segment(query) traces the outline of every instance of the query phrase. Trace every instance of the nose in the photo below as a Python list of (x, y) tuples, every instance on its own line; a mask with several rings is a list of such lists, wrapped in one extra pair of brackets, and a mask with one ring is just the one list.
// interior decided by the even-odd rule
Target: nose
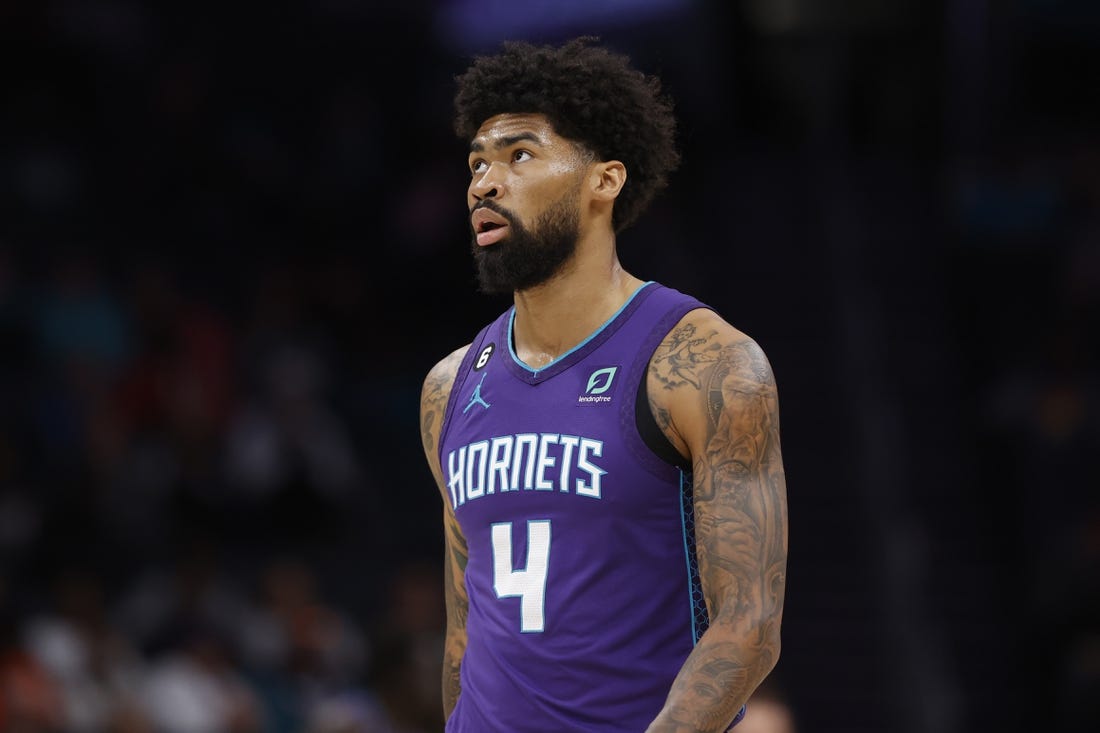
[(481, 174), (475, 175), (470, 184), (470, 193), (473, 199), (480, 202), (485, 199), (499, 199), (503, 192), (503, 183), (501, 167), (494, 163), (488, 166)]

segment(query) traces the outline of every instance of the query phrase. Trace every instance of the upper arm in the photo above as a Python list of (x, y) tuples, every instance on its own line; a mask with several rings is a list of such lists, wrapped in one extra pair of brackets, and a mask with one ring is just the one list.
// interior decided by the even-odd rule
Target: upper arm
[(446, 597), (448, 610), (448, 628), (453, 631), (465, 628), (465, 608), (467, 600), (464, 582), (464, 574), (468, 555), (465, 539), (450, 503), (442, 473), (439, 455), (439, 444), (444, 416), (456, 376), (469, 345), (453, 352), (434, 366), (425, 379), (421, 395), (420, 420), (423, 450), (442, 496), (444, 533), (446, 555), (444, 564)]
[(787, 516), (785, 483), (780, 446), (778, 400), (774, 376), (765, 354), (754, 341), (709, 310), (692, 311), (667, 335), (652, 357), (649, 378), (651, 402), (658, 423), (676, 446), (690, 457), (693, 468), (696, 547), (703, 590), (711, 619), (741, 629), (766, 627), (767, 645), (777, 644), (785, 583), (787, 547)]
[(420, 420), (423, 450), (442, 497), (444, 530), (447, 555), (446, 567), (448, 591), (453, 586), (460, 596), (464, 596), (462, 585), (467, 556), (466, 543), (448, 496), (440, 462), (439, 449), (442, 425), (450, 395), (458, 370), (468, 349), (469, 344), (453, 352), (434, 366), (425, 379), (421, 395)]
[(420, 424), (423, 449), (433, 475), (441, 491), (444, 487), (440, 462), (438, 453), (441, 428), (454, 381), (469, 346), (469, 344), (456, 350), (440, 361), (430, 370), (423, 383), (420, 402)]

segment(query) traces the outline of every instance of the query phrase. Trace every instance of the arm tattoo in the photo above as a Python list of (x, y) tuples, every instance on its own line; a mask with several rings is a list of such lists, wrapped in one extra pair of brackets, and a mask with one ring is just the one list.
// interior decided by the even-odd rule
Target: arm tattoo
[(721, 348), (718, 344), (708, 344), (709, 340), (716, 334), (712, 332), (708, 337), (698, 337), (696, 327), (692, 324), (686, 324), (674, 330), (659, 347), (652, 361), (651, 370), (667, 390), (687, 384), (700, 388), (699, 373), (701, 366), (715, 361), (715, 351)]
[[(762, 350), (751, 340), (739, 334), (736, 339), (713, 330), (703, 336), (695, 325), (685, 323), (667, 336), (651, 361), (651, 376), (668, 391), (689, 390), (706, 422), (704, 439), (693, 451), (697, 556), (711, 625), (687, 660), (674, 682), (666, 707), (650, 731), (719, 731), (733, 719), (739, 707), (774, 665), (779, 655), (779, 630), (785, 586), (787, 523), (784, 477), (779, 438), (778, 402), (774, 379)], [(666, 428), (669, 420), (658, 417), (658, 423)]]
[(438, 447), (439, 433), (448, 401), (455, 373), (459, 366), (462, 354), (461, 350), (451, 355), (438, 364), (428, 375), (422, 387), (420, 420), (422, 443), (428, 461), (437, 482), (443, 480), (438, 465)]
[(447, 535), (444, 571), (447, 624), (442, 671), (442, 688), (444, 712), (447, 718), (453, 711), (461, 691), (460, 674), (461, 663), (466, 647), (466, 624), (468, 613), (468, 600), (464, 580), (464, 575), (468, 557), (465, 541), (457, 530), (457, 523), (450, 513), (446, 512), (445, 526)]
[(447, 620), (442, 669), (442, 697), (445, 718), (450, 716), (456, 704), (461, 690), (460, 675), (461, 662), (466, 648), (466, 623), (468, 611), (468, 598), (465, 586), (465, 572), (468, 556), (467, 546), (457, 521), (449, 507), (438, 457), (440, 431), (454, 378), (466, 350), (461, 348), (439, 363), (426, 378), (421, 395), (421, 432), (423, 447), (432, 473), (443, 496), (445, 545), (444, 572), (446, 615)]

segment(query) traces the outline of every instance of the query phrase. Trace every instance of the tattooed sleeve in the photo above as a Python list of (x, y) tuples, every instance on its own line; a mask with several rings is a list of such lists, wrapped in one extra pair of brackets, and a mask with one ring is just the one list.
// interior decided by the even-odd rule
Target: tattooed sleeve
[(454, 378), (467, 348), (463, 348), (453, 353), (434, 367), (424, 382), (421, 398), (421, 431), (424, 451), (437, 485), (443, 495), (443, 518), (445, 541), (444, 571), (446, 610), (446, 631), (442, 675), (442, 697), (445, 717), (449, 717), (455, 706), (460, 692), (459, 670), (466, 647), (466, 624), (468, 601), (464, 580), (468, 555), (466, 543), (446, 496), (438, 454), (440, 430)]
[(775, 382), (767, 359), (756, 343), (709, 312), (697, 311), (687, 316), (665, 339), (652, 357), (649, 379), (651, 406), (659, 424), (673, 443), (689, 450), (693, 467), (697, 554), (704, 595), (711, 622), (674, 681), (664, 708), (649, 730), (653, 732), (722, 731), (778, 659), (787, 549), (787, 520), (784, 475), (780, 450), (778, 405)]

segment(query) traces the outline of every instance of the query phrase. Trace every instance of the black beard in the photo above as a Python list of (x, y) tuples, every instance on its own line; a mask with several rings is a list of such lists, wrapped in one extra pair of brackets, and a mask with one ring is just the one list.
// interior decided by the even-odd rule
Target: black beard
[(479, 247), (474, 234), (473, 245), (479, 288), (483, 293), (493, 295), (510, 293), (531, 288), (544, 283), (560, 272), (576, 250), (579, 236), (579, 214), (576, 195), (566, 195), (552, 205), (537, 218), (532, 229), (527, 229), (508, 212), (489, 201), (479, 204), (478, 208), (488, 208), (507, 219), (509, 227), (508, 237), (489, 247)]

